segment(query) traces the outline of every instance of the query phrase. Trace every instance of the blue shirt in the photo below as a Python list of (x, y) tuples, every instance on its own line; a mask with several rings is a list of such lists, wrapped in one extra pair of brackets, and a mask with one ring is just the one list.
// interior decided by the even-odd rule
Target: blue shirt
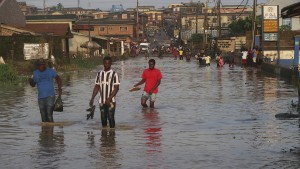
[(51, 68), (47, 68), (42, 72), (38, 70), (35, 70), (33, 73), (33, 80), (36, 84), (37, 82), (38, 94), (38, 98), (45, 98), (51, 96), (55, 96), (54, 82), (53, 80), (57, 75), (57, 73)]

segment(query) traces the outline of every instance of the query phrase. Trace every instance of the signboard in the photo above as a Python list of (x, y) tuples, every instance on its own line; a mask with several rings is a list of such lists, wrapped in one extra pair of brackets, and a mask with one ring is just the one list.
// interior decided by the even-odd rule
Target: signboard
[(277, 33), (264, 33), (264, 41), (277, 41), (278, 40), (278, 36)]
[(277, 20), (278, 18), (278, 6), (263, 6), (263, 13), (264, 19), (270, 19)]
[(279, 26), (278, 13), (279, 15), (278, 11), (279, 7), (278, 5), (276, 6), (263, 6), (263, 28), (263, 41), (274, 41), (278, 42), (279, 41), (279, 37), (278, 32)]
[(49, 55), (49, 47), (48, 43), (34, 44), (28, 43), (24, 43), (24, 47), (23, 52), (25, 61), (26, 60), (39, 59), (41, 58), (48, 59)]
[(263, 21), (264, 27), (264, 32), (278, 32), (278, 21), (276, 20), (265, 20)]

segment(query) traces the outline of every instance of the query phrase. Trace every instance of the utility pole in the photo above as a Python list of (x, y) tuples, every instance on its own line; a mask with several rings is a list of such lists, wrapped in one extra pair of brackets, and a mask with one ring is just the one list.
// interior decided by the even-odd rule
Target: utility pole
[(139, 13), (138, 9), (139, 10), (138, 8), (139, 6), (139, 1), (137, 0), (136, 14), (137, 15), (136, 18), (136, 37), (138, 41), (138, 34), (139, 30), (138, 26), (139, 20), (139, 15), (138, 17)]
[(196, 34), (198, 34), (198, 19), (199, 5), (199, 0), (196, 5)]
[(255, 37), (256, 25), (256, 8), (257, 0), (253, 0), (253, 12), (252, 27), (252, 38), (251, 51), (253, 49), (255, 41)]
[(43, 2), (43, 13), (45, 16), (45, 8), (46, 4), (45, 6), (45, 0)]
[(78, 0), (78, 9), (80, 6), (80, 0)]
[(221, 37), (221, 13), (220, 8), (221, 0), (218, 0), (218, 6), (217, 4), (218, 12), (218, 37)]
[(208, 7), (207, 9), (208, 1), (208, 0), (205, 2), (205, 13), (203, 27), (204, 27), (203, 42), (203, 49), (205, 49), (207, 42), (207, 35), (205, 31), (206, 29), (207, 31), (207, 13)]

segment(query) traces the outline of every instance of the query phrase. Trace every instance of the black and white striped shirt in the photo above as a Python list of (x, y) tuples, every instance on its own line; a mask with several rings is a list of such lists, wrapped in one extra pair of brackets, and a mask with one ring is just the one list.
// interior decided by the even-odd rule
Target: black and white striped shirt
[[(100, 85), (100, 94), (99, 103), (105, 103), (105, 100), (110, 96), (114, 89), (115, 85), (119, 85), (120, 83), (119, 78), (117, 73), (112, 70), (110, 70), (106, 72), (103, 70), (99, 72), (98, 72), (96, 77), (95, 82), (96, 85)], [(115, 102), (115, 97), (113, 97), (112, 100), (112, 102)]]

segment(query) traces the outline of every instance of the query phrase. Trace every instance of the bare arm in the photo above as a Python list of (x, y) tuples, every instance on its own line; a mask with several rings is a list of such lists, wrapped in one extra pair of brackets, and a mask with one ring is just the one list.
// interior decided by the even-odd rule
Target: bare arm
[(100, 89), (100, 85), (97, 85), (97, 83), (94, 87), (91, 99), (90, 100), (90, 104), (89, 102), (90, 107), (92, 107), (94, 103), (94, 99), (95, 97), (98, 93)]
[(144, 83), (145, 83), (145, 79), (142, 79), (141, 81), (134, 85), (134, 87), (136, 87)]
[(55, 78), (56, 82), (58, 86), (58, 93), (60, 97), (62, 94), (62, 81), (60, 77), (60, 76), (57, 75)]
[(157, 81), (155, 85), (149, 92), (150, 96), (156, 88), (160, 85), (161, 81), (161, 79), (157, 80)]

